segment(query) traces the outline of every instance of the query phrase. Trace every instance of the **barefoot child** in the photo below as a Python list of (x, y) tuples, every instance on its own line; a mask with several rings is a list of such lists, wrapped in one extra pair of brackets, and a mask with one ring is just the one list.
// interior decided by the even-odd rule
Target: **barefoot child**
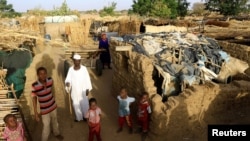
[(125, 121), (126, 121), (129, 128), (129, 133), (132, 133), (133, 132), (132, 128), (132, 124), (130, 112), (130, 107), (129, 107), (131, 103), (135, 101), (135, 98), (131, 97), (130, 98), (127, 94), (127, 90), (124, 88), (123, 87), (120, 91), (120, 95), (117, 96), (117, 98), (119, 102), (119, 126), (120, 126), (118, 130), (117, 131), (118, 133), (122, 131), (123, 129), (123, 125)]
[(94, 135), (96, 135), (97, 141), (101, 141), (101, 137), (100, 133), (101, 129), (100, 119), (101, 115), (101, 109), (97, 106), (97, 102), (95, 98), (91, 98), (89, 101), (89, 107), (90, 107), (86, 114), (85, 118), (87, 119), (89, 127), (89, 136), (88, 141), (93, 141), (94, 139)]
[(149, 126), (149, 120), (151, 112), (151, 108), (149, 102), (149, 96), (147, 92), (143, 92), (140, 99), (138, 107), (138, 117), (139, 125), (141, 126), (142, 132), (145, 136), (147, 134)]
[(16, 116), (12, 114), (9, 114), (4, 117), (4, 121), (6, 125), (6, 126), (4, 130), (3, 137), (8, 141), (26, 141), (26, 139), (24, 134), (24, 130), (21, 122), (18, 122)]

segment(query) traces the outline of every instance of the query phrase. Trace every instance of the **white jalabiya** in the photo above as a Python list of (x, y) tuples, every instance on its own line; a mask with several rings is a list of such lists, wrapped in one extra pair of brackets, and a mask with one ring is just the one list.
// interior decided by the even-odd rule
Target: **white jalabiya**
[(88, 96), (86, 96), (86, 91), (88, 88), (89, 92), (92, 88), (92, 86), (89, 74), (86, 67), (81, 65), (79, 70), (74, 70), (73, 66), (69, 68), (68, 74), (67, 74), (66, 78), (65, 83), (69, 82), (71, 87), (71, 96), (76, 117), (76, 120), (81, 121), (79, 120), (83, 120), (83, 118), (86, 114), (89, 108), (89, 105)]

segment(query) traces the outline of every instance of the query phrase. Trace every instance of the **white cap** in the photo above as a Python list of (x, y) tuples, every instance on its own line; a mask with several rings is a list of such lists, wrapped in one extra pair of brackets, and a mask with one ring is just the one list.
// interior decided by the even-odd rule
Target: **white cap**
[(78, 54), (74, 54), (73, 59), (78, 60), (82, 59), (80, 58), (82, 57)]

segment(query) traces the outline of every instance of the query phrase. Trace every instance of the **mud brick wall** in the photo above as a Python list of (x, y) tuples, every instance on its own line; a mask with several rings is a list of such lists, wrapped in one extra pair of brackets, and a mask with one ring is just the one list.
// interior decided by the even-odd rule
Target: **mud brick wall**
[[(227, 42), (223, 41), (220, 41), (218, 42), (220, 46), (221, 46), (223, 50), (230, 54), (232, 56), (246, 62), (250, 65), (250, 50), (249, 46), (243, 45), (232, 43)], [(250, 75), (250, 68), (249, 68), (245, 71), (247, 75)]]
[(249, 89), (250, 83), (247, 81), (235, 81), (230, 84), (222, 84), (208, 83), (204, 85), (195, 85), (187, 89), (178, 96), (170, 97), (167, 102), (162, 105), (160, 101), (159, 97), (153, 97), (152, 100), (154, 111), (154, 115), (152, 119), (151, 130), (151, 141), (162, 141), (166, 140), (173, 141), (187, 140), (194, 141), (207, 141), (207, 125), (212, 124), (248, 124), (250, 115), (248, 111), (250, 107), (250, 96)]
[(154, 82), (152, 78), (153, 71), (154, 67), (153, 68), (152, 60), (145, 56), (144, 55), (133, 52), (124, 51), (120, 52), (115, 51), (115, 47), (118, 46), (125, 45), (127, 44), (120, 43), (116, 43), (111, 41), (110, 44), (110, 48), (112, 60), (113, 65), (114, 73), (112, 80), (113, 88), (113, 92), (114, 96), (118, 96), (121, 87), (126, 87), (128, 90), (129, 95), (136, 97), (144, 91), (148, 91), (151, 95), (156, 93), (156, 87), (154, 86)]

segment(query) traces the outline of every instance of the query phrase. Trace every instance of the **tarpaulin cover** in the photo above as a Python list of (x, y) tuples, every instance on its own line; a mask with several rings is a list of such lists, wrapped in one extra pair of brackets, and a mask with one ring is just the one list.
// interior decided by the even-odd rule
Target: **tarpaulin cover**
[[(166, 73), (171, 75), (164, 75), (173, 78), (163, 78), (170, 80), (175, 80), (176, 83), (180, 83), (179, 86), (184, 82), (189, 85), (195, 84), (199, 84), (204, 81), (209, 80), (213, 80), (217, 78), (220, 71), (223, 63), (227, 63), (230, 59), (230, 55), (223, 51), (215, 39), (214, 39), (200, 35), (196, 35), (189, 33), (169, 32), (171, 33), (163, 32), (159, 33), (148, 33), (137, 35), (125, 35), (121, 38), (113, 38), (115, 39), (132, 44), (133, 46), (133, 51), (143, 54), (154, 60), (154, 64), (159, 71), (161, 69)], [(165, 88), (168, 86), (164, 83), (162, 87), (164, 94), (168, 95), (169, 93), (167, 91), (174, 88)], [(176, 93), (180, 91), (176, 89)], [(174, 91), (172, 89), (171, 93)], [(165, 81), (169, 83), (169, 81)]]

